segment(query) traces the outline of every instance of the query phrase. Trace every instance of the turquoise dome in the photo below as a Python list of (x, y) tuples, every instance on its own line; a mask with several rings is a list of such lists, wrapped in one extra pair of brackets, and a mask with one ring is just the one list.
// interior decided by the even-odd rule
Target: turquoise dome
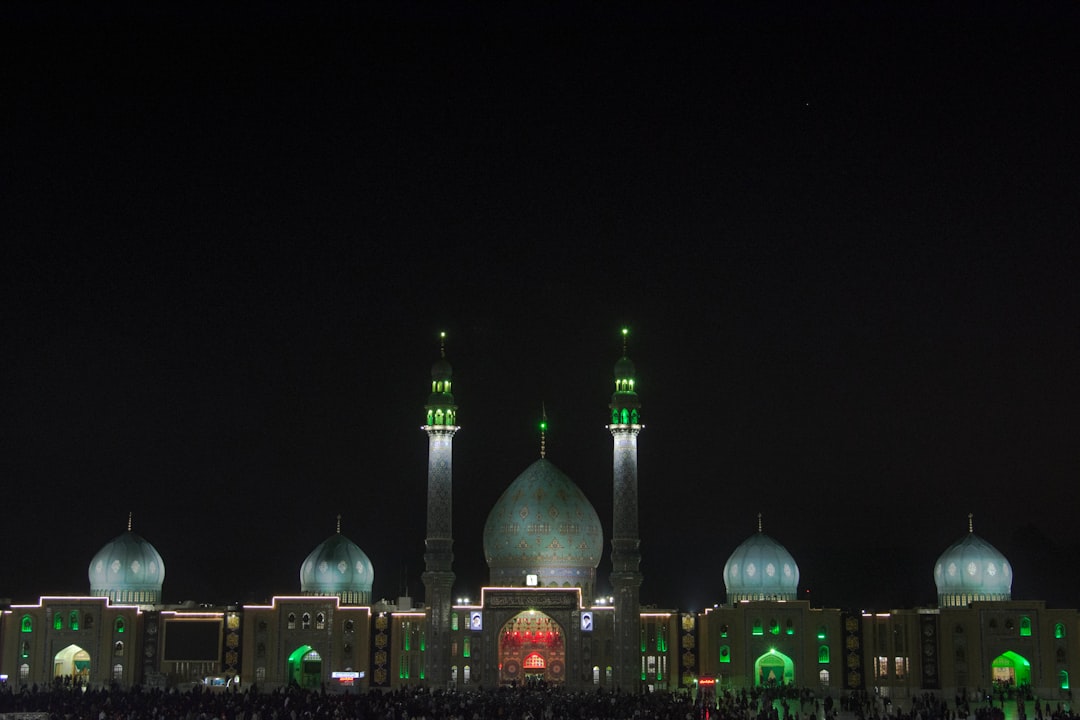
[(303, 562), (300, 571), (301, 593), (305, 595), (336, 596), (348, 604), (365, 604), (370, 602), (374, 576), (373, 567), (368, 557), (357, 545), (337, 531), (316, 547)]
[(165, 574), (164, 561), (153, 545), (129, 529), (108, 543), (95, 555), (90, 564), (88, 574), (92, 596), (105, 597), (117, 603), (158, 604), (161, 599), (161, 592)]
[(735, 549), (724, 566), (723, 575), (729, 604), (747, 600), (796, 600), (800, 574), (799, 569), (790, 553), (777, 541), (759, 530)]
[(991, 544), (974, 533), (969, 523), (969, 533), (948, 547), (937, 560), (934, 569), (934, 576), (938, 594), (938, 602), (940, 607), (963, 607), (974, 601), (993, 601), (1010, 600), (1013, 575), (1011, 566), (1005, 557)]
[(482, 537), (492, 585), (514, 587), (527, 586), (530, 575), (535, 575), (537, 587), (582, 587), (585, 599), (592, 600), (596, 572), (603, 550), (602, 526), (593, 506), (574, 482), (545, 458), (532, 464), (514, 480), (497, 501), (487, 519)]

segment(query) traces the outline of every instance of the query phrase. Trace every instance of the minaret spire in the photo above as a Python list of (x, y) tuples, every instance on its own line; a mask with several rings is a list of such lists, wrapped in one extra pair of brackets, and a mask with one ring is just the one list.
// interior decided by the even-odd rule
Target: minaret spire
[(622, 328), (623, 354), (614, 367), (615, 389), (609, 406), (611, 423), (607, 426), (613, 437), (613, 521), (611, 582), (615, 593), (614, 634), (614, 680), (617, 688), (630, 693), (639, 692), (641, 683), (640, 618), (640, 586), (643, 580), (640, 570), (640, 541), (638, 529), (638, 483), (637, 436), (644, 426), (640, 422), (640, 404), (635, 387), (635, 369), (627, 354), (629, 329)]
[(128, 521), (127, 526), (127, 531), (130, 532), (132, 531), (133, 523), (133, 512), (129, 511)]
[(541, 421), (539, 426), (540, 432), (540, 456), (542, 460), (546, 457), (546, 441), (547, 423), (546, 406), (542, 401), (542, 410)]
[(455, 575), (453, 571), (452, 494), (452, 438), (459, 428), (456, 424), (457, 407), (451, 389), (452, 367), (446, 359), (445, 345), (446, 333), (440, 332), (440, 357), (432, 367), (431, 393), (425, 406), (426, 423), (422, 428), (428, 435), (429, 443), (427, 497), (427, 526), (425, 544), (425, 569), (422, 578), (426, 591), (425, 600), (430, 612), (427, 634), (427, 679), (432, 687), (443, 687), (449, 682), (452, 591)]
[(757, 529), (760, 534), (763, 531), (762, 514), (760, 511), (757, 515)]
[(973, 533), (973, 513), (968, 512), (968, 525), (969, 533)]

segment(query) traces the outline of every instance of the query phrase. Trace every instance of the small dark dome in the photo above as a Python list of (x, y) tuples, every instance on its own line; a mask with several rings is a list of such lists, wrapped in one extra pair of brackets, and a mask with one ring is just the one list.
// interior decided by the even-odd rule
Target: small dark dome
[(432, 365), (432, 376), (433, 380), (447, 380), (451, 378), (452, 374), (452, 366), (445, 358), (441, 358)]
[(614, 375), (616, 379), (633, 379), (635, 372), (635, 368), (633, 362), (627, 357), (623, 355), (616, 363), (614, 367)]

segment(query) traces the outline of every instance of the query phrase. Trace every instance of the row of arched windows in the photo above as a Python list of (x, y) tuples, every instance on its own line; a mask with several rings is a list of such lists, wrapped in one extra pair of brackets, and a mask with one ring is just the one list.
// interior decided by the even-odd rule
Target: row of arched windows
[[(301, 629), (311, 629), (312, 623), (312, 618), (310, 613), (305, 612), (300, 617)], [(324, 613), (320, 612), (315, 615), (315, 630), (321, 630), (325, 629), (326, 620)], [(296, 629), (297, 617), (295, 613), (289, 613), (287, 617), (287, 629)], [(345, 629), (351, 630), (351, 626)]]
[(639, 409), (635, 408), (631, 409), (623, 408), (622, 409), (612, 408), (611, 420), (612, 424), (639, 424), (640, 416)]
[[(76, 631), (80, 629), (80, 612), (74, 609), (67, 616), (67, 629)], [(34, 621), (32, 616), (28, 614), (21, 618), (20, 628), (23, 633), (33, 632)], [(64, 616), (63, 612), (56, 612), (53, 618), (53, 630), (65, 630)], [(88, 630), (93, 628), (93, 616), (85, 613), (81, 618), (83, 628)], [(124, 633), (126, 625), (123, 617), (117, 617), (114, 623), (114, 630), (118, 633)]]
[(455, 421), (455, 413), (453, 409), (434, 409), (436, 410), (429, 409), (427, 412), (427, 425), (453, 425)]

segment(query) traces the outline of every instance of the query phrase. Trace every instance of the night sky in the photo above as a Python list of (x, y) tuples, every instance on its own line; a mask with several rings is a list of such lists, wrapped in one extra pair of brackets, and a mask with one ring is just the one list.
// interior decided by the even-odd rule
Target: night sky
[[(539, 455), (538, 418), (548, 412), (547, 456), (588, 494), (611, 538), (611, 436), (605, 428), (621, 326), (628, 325), (646, 428), (639, 438), (643, 603), (692, 610), (724, 601), (723, 563), (758, 524), (790, 551), (801, 568), (800, 591), (816, 606), (884, 609), (936, 603), (933, 560), (973, 524), (1014, 566), (1013, 598), (1080, 607), (1080, 166), (1080, 13), (1077, 3), (753, 4), (536, 4), (88, 3), (10, 2), (0, 12), (3, 255), (0, 264), (0, 478), (0, 596), (26, 603), (46, 594), (87, 593), (89, 561), (128, 521), (166, 560), (165, 601), (250, 602), (299, 591), (299, 564), (340, 522), (375, 565), (375, 597), (422, 596), (427, 440), (420, 428), (440, 331), (446, 330), (462, 429), (454, 440), (456, 594), (473, 596), (486, 579), (480, 528), (500, 492)], [(608, 589), (609, 552), (597, 572)]]

